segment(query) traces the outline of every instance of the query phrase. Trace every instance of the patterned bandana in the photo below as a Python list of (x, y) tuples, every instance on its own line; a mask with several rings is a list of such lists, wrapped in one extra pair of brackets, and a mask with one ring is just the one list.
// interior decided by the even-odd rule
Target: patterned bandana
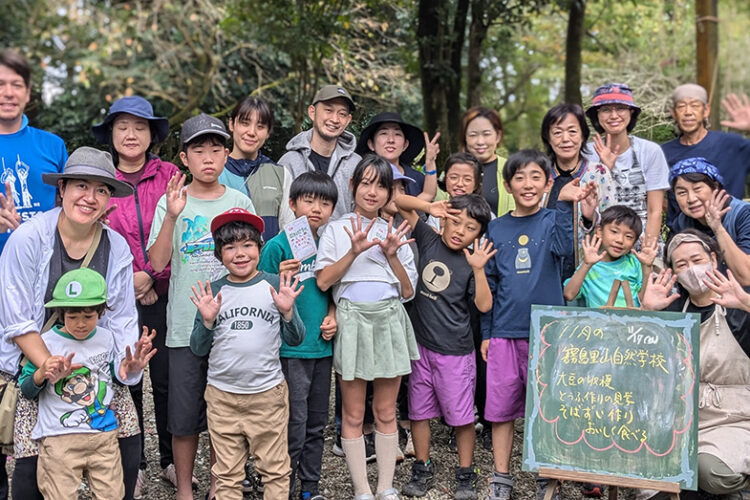
[(697, 173), (705, 175), (714, 181), (722, 185), (723, 185), (723, 178), (719, 173), (717, 168), (702, 157), (695, 157), (693, 158), (687, 158), (679, 161), (671, 167), (669, 179), (670, 184), (680, 175), (691, 173)]

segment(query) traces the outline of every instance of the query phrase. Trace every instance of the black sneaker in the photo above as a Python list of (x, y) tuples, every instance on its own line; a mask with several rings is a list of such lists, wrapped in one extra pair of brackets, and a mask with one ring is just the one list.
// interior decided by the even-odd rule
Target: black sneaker
[(425, 496), (429, 490), (434, 484), (435, 480), (434, 469), (434, 464), (430, 461), (427, 465), (421, 461), (415, 461), (412, 465), (412, 476), (408, 483), (402, 487), (402, 494), (406, 496), (417, 497)]
[(260, 474), (256, 472), (254, 479), (255, 485), (255, 492), (261, 495), (262, 496), (264, 492), (264, 485), (261, 478)]
[(366, 462), (371, 463), (376, 460), (376, 456), (375, 439), (374, 432), (368, 434), (364, 434), (365, 448)]
[(493, 472), (493, 474), (490, 479), (490, 486), (489, 493), (485, 500), (510, 500), (512, 493), (514, 484), (514, 480), (509, 474)]
[(245, 473), (246, 475), (242, 482), (242, 489), (243, 493), (253, 493), (255, 490), (255, 485), (254, 481), (253, 472), (250, 467), (249, 463), (246, 463), (245, 468)]
[(477, 499), (477, 482), (479, 469), (475, 467), (456, 467), (456, 486), (454, 498), (457, 500), (470, 500)]

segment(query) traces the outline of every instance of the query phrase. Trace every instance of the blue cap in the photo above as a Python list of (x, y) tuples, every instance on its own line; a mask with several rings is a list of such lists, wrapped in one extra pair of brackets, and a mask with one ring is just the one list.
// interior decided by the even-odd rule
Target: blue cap
[(153, 143), (160, 143), (169, 135), (169, 123), (167, 118), (154, 116), (152, 105), (145, 98), (138, 96), (121, 97), (112, 104), (105, 119), (99, 124), (93, 126), (92, 130), (95, 137), (100, 143), (104, 144), (108, 143), (110, 136), (109, 124), (115, 119), (118, 114), (125, 113), (133, 115), (147, 120), (153, 123), (156, 137), (152, 137)]
[(717, 168), (703, 157), (694, 157), (681, 160), (674, 164), (670, 170), (669, 181), (671, 185), (675, 178), (684, 174), (695, 173), (706, 175), (707, 177), (723, 186), (724, 185), (724, 181)]
[(401, 181), (415, 182), (415, 180), (407, 176), (403, 175), (395, 165), (391, 163), (388, 164), (392, 167), (393, 176), (393, 180), (396, 181), (402, 180)]

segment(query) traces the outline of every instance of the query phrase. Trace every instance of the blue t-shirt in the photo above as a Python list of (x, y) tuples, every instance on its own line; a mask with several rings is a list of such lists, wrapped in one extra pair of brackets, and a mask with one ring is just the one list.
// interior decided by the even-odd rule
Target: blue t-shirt
[(516, 217), (509, 213), (489, 222), (487, 237), (498, 251), (487, 263), (485, 270), (493, 298), (492, 311), (481, 315), (481, 327), (483, 339), (496, 338), (529, 338), (531, 304), (554, 305), (564, 305), (561, 271), (561, 259), (573, 253), (572, 203), (558, 201), (555, 211), (543, 208), (531, 216)]
[[(587, 307), (594, 308), (605, 306), (609, 298), (610, 291), (615, 280), (625, 281), (629, 282), (635, 307), (640, 307), (638, 295), (642, 287), (642, 267), (640, 261), (632, 254), (626, 254), (614, 261), (608, 262), (600, 261), (593, 265), (586, 275), (576, 298), (584, 298)], [(627, 307), (623, 288), (619, 289), (614, 307)], [(564, 286), (569, 282), (570, 278), (565, 281)]]
[[(23, 222), (37, 214), (49, 210), (55, 206), (56, 187), (42, 182), (42, 173), (61, 173), (68, 158), (67, 150), (62, 139), (54, 134), (29, 126), (27, 118), (24, 114), (20, 130), (15, 133), (0, 135), (0, 192), (5, 192), (5, 182), (9, 182), (13, 188), (13, 199), (17, 210)], [(0, 233), (0, 252), (2, 251), (11, 231)]]
[[(677, 138), (661, 145), (670, 168), (680, 160), (693, 157), (704, 157), (718, 169), (724, 180), (723, 186), (731, 196), (742, 199), (744, 195), (746, 178), (750, 172), (750, 140), (737, 134), (714, 131), (708, 131), (707, 135), (695, 145), (682, 145)], [(670, 227), (679, 210), (671, 190), (668, 194), (669, 204), (667, 216), (667, 223)]]

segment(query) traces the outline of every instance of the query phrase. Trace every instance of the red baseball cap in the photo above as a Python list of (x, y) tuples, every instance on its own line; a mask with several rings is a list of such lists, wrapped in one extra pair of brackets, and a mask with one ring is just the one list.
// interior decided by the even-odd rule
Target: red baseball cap
[(220, 214), (213, 219), (211, 223), (211, 232), (213, 233), (220, 227), (232, 221), (239, 221), (247, 223), (253, 226), (262, 234), (264, 230), (264, 222), (262, 218), (254, 214), (243, 208), (236, 207), (228, 210)]

